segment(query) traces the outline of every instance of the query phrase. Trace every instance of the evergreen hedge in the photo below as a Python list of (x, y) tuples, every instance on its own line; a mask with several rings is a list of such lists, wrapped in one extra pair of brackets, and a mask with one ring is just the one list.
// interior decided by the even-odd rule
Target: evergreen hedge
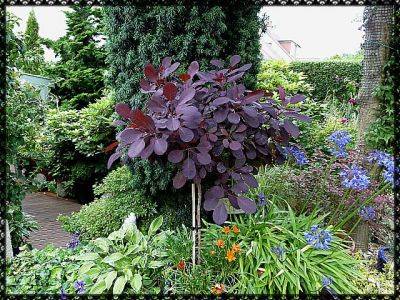
[(362, 75), (362, 66), (360, 62), (338, 61), (312, 61), (308, 62), (296, 61), (290, 64), (290, 69), (297, 72), (302, 72), (306, 77), (305, 81), (313, 86), (314, 89), (311, 94), (317, 101), (323, 101), (329, 93), (333, 93), (342, 100), (346, 101), (349, 99), (341, 99), (346, 93), (346, 80), (353, 81), (359, 86)]

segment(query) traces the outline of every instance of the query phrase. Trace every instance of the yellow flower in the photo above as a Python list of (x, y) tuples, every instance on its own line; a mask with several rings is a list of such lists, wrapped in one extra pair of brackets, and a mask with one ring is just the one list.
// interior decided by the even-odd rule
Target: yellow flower
[(232, 230), (233, 230), (234, 233), (237, 234), (241, 231), (240, 230), (236, 225), (234, 225)]
[(225, 234), (229, 234), (230, 233), (230, 229), (229, 226), (224, 226), (222, 230)]
[(211, 255), (215, 255), (215, 251), (213, 250), (211, 250), (210, 253)]
[(240, 252), (241, 248), (239, 247), (241, 246), (235, 243), (232, 245), (232, 249), (233, 253), (235, 253)]
[(229, 250), (228, 249), (227, 254), (225, 258), (229, 261), (227, 262), (231, 262), (235, 260), (236, 258), (234, 254), (235, 254), (235, 252), (231, 250)]
[(225, 245), (223, 240), (219, 239), (218, 241), (217, 239), (216, 245), (220, 248), (224, 247), (224, 245)]

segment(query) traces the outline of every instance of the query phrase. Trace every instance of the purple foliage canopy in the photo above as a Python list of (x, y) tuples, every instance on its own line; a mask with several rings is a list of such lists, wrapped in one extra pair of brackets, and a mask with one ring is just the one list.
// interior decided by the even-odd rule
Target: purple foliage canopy
[(140, 81), (141, 91), (150, 95), (145, 113), (138, 109), (132, 110), (127, 104), (121, 103), (116, 104), (116, 111), (125, 121), (117, 123), (127, 126), (117, 135), (118, 147), (109, 160), (108, 167), (119, 158), (163, 159), (178, 165), (179, 170), (173, 179), (173, 185), (177, 190), (189, 182), (199, 183), (206, 178), (214, 179), (214, 185), (205, 192), (203, 206), (206, 211), (213, 211), (213, 220), (220, 225), (227, 220), (227, 210), (222, 198), (228, 198), (233, 207), (242, 209), (245, 213), (255, 213), (256, 203), (243, 195), (252, 187), (257, 187), (258, 183), (253, 175), (257, 166), (274, 162), (282, 162), (285, 158), (284, 147), (288, 145), (290, 137), (297, 137), (299, 133), (298, 127), (292, 122), (293, 118), (302, 121), (308, 121), (307, 117), (286, 106), (290, 103), (294, 104), (305, 99), (302, 95), (287, 98), (283, 89), (279, 89), (280, 103), (266, 96), (263, 91), (249, 91), (239, 81), (252, 64), (247, 64), (239, 67), (240, 56), (233, 55), (227, 67), (222, 61), (212, 60), (213, 70), (206, 72), (199, 71), (199, 64), (195, 61), (190, 64), (185, 74), (175, 74), (180, 63), (173, 63), (169, 57), (164, 58), (159, 69), (148, 63), (144, 70), (145, 78)]

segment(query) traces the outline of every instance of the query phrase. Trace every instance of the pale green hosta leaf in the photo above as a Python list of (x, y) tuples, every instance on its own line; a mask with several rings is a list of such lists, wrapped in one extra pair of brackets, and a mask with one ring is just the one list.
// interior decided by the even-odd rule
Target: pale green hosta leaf
[(150, 236), (154, 234), (161, 226), (163, 222), (163, 217), (162, 215), (153, 220), (149, 227), (148, 234)]
[(104, 280), (97, 280), (96, 284), (90, 289), (90, 294), (102, 294), (106, 289), (106, 284)]
[(86, 273), (96, 264), (92, 261), (87, 261), (89, 262), (85, 262), (80, 268), (78, 272), (79, 275), (81, 275)]
[(104, 281), (105, 281), (105, 285), (107, 290), (112, 286), (112, 284), (117, 276), (117, 272), (116, 271), (112, 271), (108, 273)]
[(75, 260), (92, 261), (98, 259), (100, 257), (98, 253), (85, 253), (74, 257)]
[(139, 292), (142, 286), (142, 277), (139, 273), (135, 274), (130, 282), (130, 283), (132, 287), (136, 293)]
[(113, 294), (121, 294), (123, 292), (126, 282), (127, 282), (125, 276), (119, 276), (116, 280), (114, 284), (113, 290)]
[(107, 253), (109, 251), (109, 247), (111, 243), (108, 239), (104, 238), (98, 238), (94, 240), (94, 244), (102, 250), (102, 251)]
[(103, 260), (103, 262), (107, 263), (113, 266), (115, 262), (125, 257), (124, 256), (124, 255), (118, 252), (105, 257)]

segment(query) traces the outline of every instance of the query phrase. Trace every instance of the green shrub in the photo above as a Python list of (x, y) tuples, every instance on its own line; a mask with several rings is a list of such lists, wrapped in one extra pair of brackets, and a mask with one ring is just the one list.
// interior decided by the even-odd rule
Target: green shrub
[(79, 212), (73, 213), (69, 216), (60, 216), (59, 220), (66, 231), (72, 233), (79, 232), (82, 240), (87, 240), (106, 236), (120, 227), (126, 217), (131, 213), (135, 214), (141, 224), (145, 225), (149, 216), (153, 214), (155, 207), (153, 203), (147, 199), (143, 197), (141, 193), (134, 189), (131, 184), (133, 176), (127, 167), (123, 166), (112, 171), (104, 178), (102, 183), (94, 187), (94, 193), (99, 198), (89, 204), (83, 206)]
[(277, 94), (276, 90), (280, 85), (284, 88), (286, 93), (291, 95), (300, 94), (309, 95), (312, 89), (310, 84), (306, 83), (304, 73), (294, 71), (289, 68), (289, 63), (284, 61), (276, 60), (269, 60), (262, 62), (260, 70), (257, 76), (257, 88), (260, 89)]
[(55, 109), (49, 111), (46, 117), (46, 124), (41, 134), (42, 149), (46, 153), (45, 157), (37, 162), (39, 171), (49, 174), (50, 178), (58, 182), (65, 182), (64, 186), (68, 187), (67, 192), (68, 196), (79, 198), (83, 202), (89, 202), (93, 197), (91, 186), (103, 178), (106, 173), (106, 163), (108, 156), (104, 152), (104, 148), (113, 140), (113, 130), (111, 126), (114, 102), (111, 95), (103, 98), (81, 110), (73, 110), (59, 111)]
[(318, 101), (323, 101), (329, 95), (333, 95), (341, 100), (346, 102), (351, 97), (357, 94), (357, 90), (361, 80), (362, 75), (361, 72), (362, 68), (360, 62), (342, 61), (334, 61), (306, 62), (296, 61), (291, 63), (289, 67), (292, 70), (296, 72), (302, 72), (306, 77), (305, 81), (313, 87), (312, 96), (314, 98)]
[(67, 294), (76, 294), (75, 282), (80, 281), (84, 282), (84, 294), (92, 294), (111, 293), (115, 294), (126, 293), (158, 293), (163, 285), (163, 279), (161, 275), (161, 270), (168, 262), (165, 250), (166, 238), (173, 233), (169, 231), (157, 232), (162, 224), (162, 217), (158, 217), (150, 225), (147, 233), (140, 232), (134, 224), (129, 221), (129, 217), (120, 229), (111, 233), (105, 238), (100, 238), (78, 246), (74, 249), (65, 249), (48, 246), (42, 250), (35, 249), (31, 251), (25, 250), (7, 264), (7, 277), (6, 288), (8, 294), (58, 294), (62, 291)]

